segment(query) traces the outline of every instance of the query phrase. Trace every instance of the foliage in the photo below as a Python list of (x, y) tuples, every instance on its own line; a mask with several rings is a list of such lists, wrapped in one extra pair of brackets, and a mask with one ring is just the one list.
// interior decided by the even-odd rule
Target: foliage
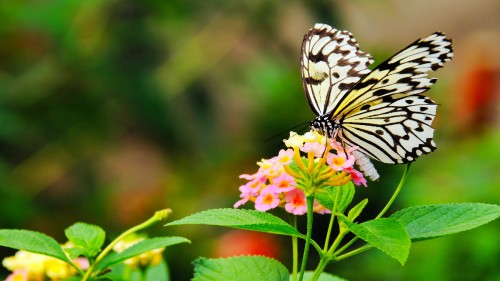
[[(153, 217), (141, 224), (126, 231), (102, 250), (101, 249), (104, 243), (105, 233), (100, 227), (79, 222), (72, 225), (65, 230), (66, 236), (72, 246), (64, 249), (53, 239), (41, 233), (25, 230), (14, 230), (6, 229), (0, 230), (0, 245), (2, 246), (49, 256), (61, 260), (76, 269), (75, 275), (68, 275), (62, 277), (77, 280), (108, 280), (108, 273), (116, 268), (120, 269), (116, 265), (147, 255), (157, 249), (161, 249), (168, 246), (189, 242), (186, 238), (178, 237), (159, 237), (139, 240), (130, 247), (119, 253), (110, 252), (115, 245), (128, 236), (166, 218), (171, 211), (164, 210), (156, 212)], [(140, 264), (139, 270), (156, 278), (147, 280), (167, 280), (168, 277), (157, 278), (165, 275), (165, 264), (159, 261), (154, 263), (150, 260), (145, 264)], [(74, 262), (76, 258), (84, 256), (89, 263), (83, 267)], [(43, 265), (36, 263), (21, 269), (30, 273), (31, 268), (39, 268)], [(114, 274), (111, 280), (134, 280)], [(159, 265), (160, 272), (152, 270)], [(132, 274), (127, 271), (125, 276)], [(15, 268), (13, 275), (17, 273)]]

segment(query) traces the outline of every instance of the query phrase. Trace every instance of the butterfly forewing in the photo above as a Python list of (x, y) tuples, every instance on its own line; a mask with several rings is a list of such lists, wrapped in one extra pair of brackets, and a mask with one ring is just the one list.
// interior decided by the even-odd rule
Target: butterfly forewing
[(301, 53), (301, 60), (303, 84), (304, 90), (309, 103), (313, 111), (318, 115), (322, 115), (332, 112), (344, 95), (365, 75), (370, 72), (367, 68), (373, 61), (369, 54), (360, 51), (357, 43), (350, 32), (337, 30), (327, 25), (321, 24), (316, 24), (305, 36), (303, 41)]
[[(301, 60), (304, 89), (310, 105), (318, 116), (327, 116), (337, 127), (330, 125), (329, 128), (338, 128), (337, 134), (341, 140), (351, 146), (358, 146), (360, 151), (381, 162), (394, 164), (411, 162), (420, 156), (436, 149), (433, 137), (434, 130), (431, 125), (436, 113), (437, 105), (429, 98), (422, 95), (437, 79), (427, 77), (427, 72), (438, 69), (453, 56), (451, 41), (441, 33), (437, 32), (423, 39), (418, 40), (381, 64), (371, 72), (366, 68), (372, 61), (369, 55), (358, 50), (358, 45), (350, 33), (336, 30), (326, 25), (317, 25), (305, 35), (303, 42)], [(347, 40), (340, 40), (341, 36)], [(321, 122), (325, 119), (317, 118)], [(332, 132), (326, 132), (333, 136)]]
[(443, 66), (444, 62), (451, 60), (453, 53), (451, 47), (451, 40), (447, 39), (442, 33), (437, 32), (428, 37), (416, 41), (398, 53), (381, 64), (366, 76), (350, 91), (348, 95), (343, 95), (342, 101), (332, 114), (336, 116), (348, 114), (352, 110), (388, 96), (392, 96), (399, 93), (406, 95), (410, 95), (422, 93), (428, 90), (436, 81), (436, 79), (427, 77), (427, 72), (431, 70), (435, 70)]

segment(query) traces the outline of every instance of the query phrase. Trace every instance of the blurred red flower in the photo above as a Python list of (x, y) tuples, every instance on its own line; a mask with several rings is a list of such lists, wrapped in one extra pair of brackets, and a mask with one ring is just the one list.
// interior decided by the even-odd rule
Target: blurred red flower
[(221, 237), (216, 244), (213, 255), (216, 257), (226, 257), (244, 255), (261, 255), (273, 258), (278, 258), (281, 248), (278, 238), (269, 234), (250, 231), (236, 230), (232, 230)]

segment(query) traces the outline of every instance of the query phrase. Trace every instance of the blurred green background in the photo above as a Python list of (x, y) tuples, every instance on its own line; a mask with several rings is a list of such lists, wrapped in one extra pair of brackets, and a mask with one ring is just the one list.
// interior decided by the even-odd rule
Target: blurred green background
[[(276, 155), (286, 134), (264, 143), (267, 138), (314, 117), (303, 95), (299, 66), (300, 45), (304, 34), (318, 21), (353, 32), (364, 51), (370, 52), (378, 63), (415, 40), (438, 30), (454, 39), (455, 59), (434, 75), (441, 79), (428, 94), (441, 105), (435, 122), (438, 151), (414, 163), (408, 182), (392, 210), (422, 204), (460, 202), (500, 203), (500, 167), (500, 85), (500, 0), (455, 1), (367, 1), (221, 1), (170, 0), (166, 1), (98, 0), (21, 1), (1, 0), (0, 5), (0, 228), (24, 228), (44, 232), (65, 243), (64, 229), (77, 220), (104, 226), (111, 238), (148, 217), (156, 210), (167, 207), (174, 209), (174, 220), (209, 208), (231, 207), (238, 198), (239, 174), (255, 172), (257, 159)], [(475, 230), (413, 245), (408, 262), (404, 267), (375, 250), (328, 267), (328, 271), (351, 280), (500, 280), (500, 256), (499, 223), (495, 222)], [(228, 244), (245, 244), (247, 248), (267, 248), (274, 245), (272, 253), (290, 268), (289, 240), (202, 226), (166, 228), (159, 226), (149, 230), (150, 235), (180, 235), (191, 239), (193, 244), (171, 247), (165, 252), (174, 280), (189, 280), (192, 275), (192, 261), (199, 256), (215, 257), (228, 254)], [(370, 197), (367, 219), (384, 205), (400, 177), (404, 167), (378, 164), (381, 180), (357, 191), (359, 197)], [(0, 247), (0, 258), (14, 254), (13, 250)], [(1, 267), (0, 278), (8, 272)]]

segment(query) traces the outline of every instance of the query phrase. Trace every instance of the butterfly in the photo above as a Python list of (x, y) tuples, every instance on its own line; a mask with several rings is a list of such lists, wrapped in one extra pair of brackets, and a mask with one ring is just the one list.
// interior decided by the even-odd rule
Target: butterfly
[(310, 127), (332, 139), (340, 139), (342, 143), (351, 147), (357, 146), (359, 151), (378, 161), (391, 164), (412, 162), (422, 155), (430, 153), (437, 148), (433, 139), (434, 130), (431, 126), (436, 113), (437, 104), (424, 94), (438, 79), (428, 77), (427, 72), (441, 68), (445, 62), (451, 60), (453, 53), (451, 40), (442, 33), (436, 32), (423, 39), (419, 39), (371, 70), (367, 68), (374, 61), (369, 54), (359, 50), (358, 43), (350, 32), (337, 30), (326, 24), (316, 24), (304, 37), (301, 50), (301, 66), (303, 87), (309, 104), (317, 117), (310, 123)]

